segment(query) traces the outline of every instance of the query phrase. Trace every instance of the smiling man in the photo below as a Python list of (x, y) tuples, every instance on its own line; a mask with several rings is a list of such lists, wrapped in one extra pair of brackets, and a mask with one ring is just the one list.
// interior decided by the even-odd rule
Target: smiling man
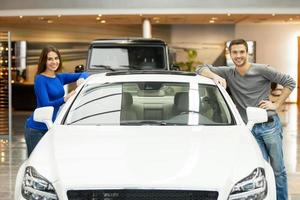
[[(288, 200), (287, 183), (287, 176), (283, 158), (282, 143), (282, 126), (279, 118), (275, 110), (280, 107), (295, 87), (295, 81), (288, 75), (276, 71), (271, 67), (265, 64), (250, 63), (248, 60), (248, 46), (246, 41), (242, 39), (236, 39), (231, 42), (229, 46), (230, 55), (234, 63), (234, 67), (229, 67), (225, 66), (221, 67), (215, 67), (208, 65), (199, 66), (196, 71), (197, 73), (212, 79), (226, 88), (228, 84), (233, 99), (244, 121), (247, 123), (246, 108), (250, 106), (258, 107), (266, 109), (268, 113), (268, 121), (261, 124), (257, 124), (253, 127), (252, 132), (258, 143), (265, 159), (269, 161), (274, 171), (276, 183), (277, 197), (278, 200)], [(269, 100), (271, 82), (281, 84), (284, 88), (282, 93), (275, 103)]]

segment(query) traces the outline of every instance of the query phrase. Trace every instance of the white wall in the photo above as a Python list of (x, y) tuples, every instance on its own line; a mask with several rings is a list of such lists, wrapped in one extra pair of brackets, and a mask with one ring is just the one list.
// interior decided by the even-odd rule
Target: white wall
[[(236, 38), (243, 38), (247, 40), (252, 40), (256, 41), (256, 58), (257, 63), (266, 63), (271, 65), (279, 71), (291, 75), (297, 82), (297, 68), (298, 56), (297, 37), (300, 36), (300, 26), (295, 24), (237, 24), (235, 28), (235, 33)], [(297, 98), (297, 87), (290, 96), (289, 101), (296, 102)]]
[(225, 45), (225, 41), (234, 39), (234, 25), (171, 25), (171, 39), (170, 46), (176, 47), (193, 48), (197, 49), (198, 54), (198, 58), (201, 62), (210, 64), (214, 62), (217, 57), (223, 52)]

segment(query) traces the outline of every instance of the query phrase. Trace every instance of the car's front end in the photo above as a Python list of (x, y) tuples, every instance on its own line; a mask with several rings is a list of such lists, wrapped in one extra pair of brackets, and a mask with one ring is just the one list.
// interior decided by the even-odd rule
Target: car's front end
[[(59, 127), (48, 133), (38, 146), (39, 151), (35, 151), (32, 156), (21, 169), (18, 175), (18, 180), (22, 183), (16, 190), (16, 199), (105, 199), (108, 195), (110, 199), (120, 199), (125, 195), (145, 195), (142, 199), (149, 199), (151, 194), (161, 196), (162, 200), (166, 195), (191, 195), (211, 195), (215, 198), (206, 199), (274, 199), (274, 180), (272, 170), (264, 160), (258, 157), (258, 147), (249, 142), (246, 134), (242, 134), (242, 127), (219, 127), (212, 132), (209, 127), (199, 128), (182, 126), (178, 127), (174, 126), (166, 127), (147, 126), (105, 127), (96, 128), (80, 127)], [(197, 197), (189, 199), (203, 199)]]
[(16, 182), (15, 199), (72, 200), (86, 199), (101, 200), (112, 200), (133, 199), (148, 200), (153, 199), (230, 200), (244, 200), (248, 199), (265, 200), (274, 200), (276, 192), (273, 172), (270, 166), (263, 158), (257, 143), (249, 130), (242, 121), (227, 94), (221, 90), (210, 80), (190, 74), (165, 74), (157, 74), (135, 75), (110, 74), (91, 77), (77, 94), (74, 101), (68, 102), (62, 110), (54, 125), (42, 139), (27, 161), (20, 168)]

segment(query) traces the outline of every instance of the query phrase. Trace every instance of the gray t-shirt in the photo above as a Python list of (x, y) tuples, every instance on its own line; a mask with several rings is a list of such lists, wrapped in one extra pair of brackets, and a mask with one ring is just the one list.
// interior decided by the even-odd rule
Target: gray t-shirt
[[(235, 67), (229, 67), (225, 66), (219, 67), (214, 67), (210, 65), (204, 65), (197, 68), (196, 72), (200, 75), (204, 68), (209, 68), (213, 72), (226, 79), (229, 88), (232, 96), (232, 98), (238, 109), (244, 122), (247, 122), (246, 108), (250, 106), (253, 107), (258, 107), (260, 100), (269, 100), (270, 90), (272, 81), (288, 88), (292, 91), (295, 87), (296, 83), (291, 76), (278, 72), (268, 65), (252, 63), (249, 69), (244, 76), (240, 75), (235, 69)], [(274, 114), (277, 112), (269, 110), (268, 113), (269, 116)]]

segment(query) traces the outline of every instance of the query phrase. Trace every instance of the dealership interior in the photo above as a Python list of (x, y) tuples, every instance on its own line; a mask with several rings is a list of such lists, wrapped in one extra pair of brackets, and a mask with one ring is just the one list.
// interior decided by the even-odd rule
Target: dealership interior
[[(170, 63), (179, 66), (182, 71), (194, 71), (199, 64), (212, 64), (218, 66), (230, 65), (230, 59), (226, 48), (231, 39), (242, 38), (249, 42), (250, 61), (269, 64), (277, 70), (290, 75), (298, 84), (287, 100), (278, 110), (283, 129), (284, 157), (288, 175), (288, 186), (289, 200), (300, 200), (300, 114), (299, 110), (300, 98), (299, 89), (300, 71), (300, 1), (288, 0), (284, 1), (274, 0), (261, 1), (257, 0), (248, 1), (220, 0), (202, 1), (192, 0), (180, 1), (154, 0), (150, 1), (142, 0), (125, 1), (121, 0), (108, 1), (102, 0), (78, 0), (74, 1), (60, 0), (45, 1), (33, 0), (6, 0), (0, 2), (0, 200), (10, 200), (14, 198), (14, 188), (17, 171), (23, 161), (27, 159), (26, 146), (24, 136), (24, 124), (26, 119), (35, 110), (34, 79), (41, 50), (45, 45), (50, 44), (56, 46), (62, 52), (63, 68), (64, 72), (74, 72), (79, 65), (86, 65), (88, 46), (93, 40), (101, 38), (158, 38), (166, 42), (169, 48)], [(270, 98), (275, 100), (281, 92), (283, 86), (278, 85), (270, 94)], [(9, 47), (12, 48), (10, 60), (7, 52)], [(71, 85), (68, 89), (75, 87)]]

